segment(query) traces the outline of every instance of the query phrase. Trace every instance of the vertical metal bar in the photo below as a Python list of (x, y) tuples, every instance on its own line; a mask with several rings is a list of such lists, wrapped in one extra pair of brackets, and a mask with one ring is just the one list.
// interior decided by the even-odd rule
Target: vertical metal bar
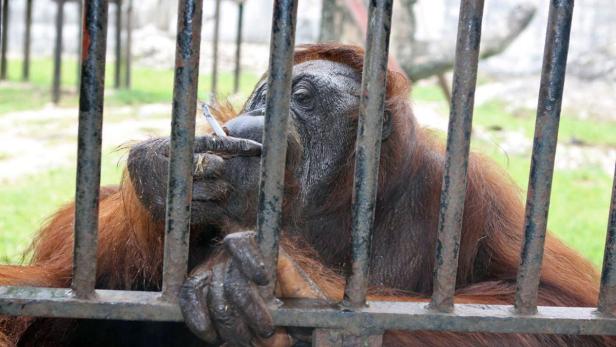
[(346, 307), (361, 307), (365, 305), (369, 276), (369, 269), (370, 249), (376, 201), (383, 119), (386, 94), (386, 85), (389, 42), (393, 0), (371, 0), (369, 6), (369, 26), (366, 39), (366, 50), (362, 75), (361, 94), (357, 134), (352, 213), (352, 264), (351, 273), (347, 280), (343, 303)]
[(467, 183), (467, 172), (477, 71), (484, 3), (484, 0), (462, 0), (460, 7), (452, 92), (452, 100), (450, 112), (444, 173), (441, 193), (437, 244), (436, 244), (433, 293), (430, 308), (445, 312), (452, 310), (457, 271), (460, 236), (462, 224)]
[(125, 72), (124, 87), (129, 90), (131, 86), (131, 75), (132, 53), (132, 32), (133, 28), (132, 24), (133, 8), (133, 0), (129, 0), (128, 5), (126, 17), (126, 30), (125, 65)]
[(212, 65), (211, 88), (211, 100), (216, 100), (217, 93), (218, 71), (218, 52), (220, 19), (220, 14), (221, 0), (215, 0), (215, 10), (214, 25), (212, 47)]
[(259, 246), (264, 255), (267, 267), (271, 269), (272, 279), (269, 290), (269, 294), (273, 295), (278, 251), (279, 232), (281, 227), (285, 164), (287, 147), (287, 122), (289, 111), (297, 11), (297, 0), (274, 0), (270, 49), (268, 87), (261, 163), (260, 182), (257, 223)]
[(616, 164), (615, 166), (614, 179), (612, 191), (612, 195), (609, 215), (603, 265), (599, 298), (598, 310), (603, 313), (612, 315), (616, 315)]
[(56, 30), (56, 37), (54, 51), (54, 66), (53, 71), (52, 94), (52, 102), (56, 104), (60, 101), (61, 87), (61, 81), (62, 47), (63, 26), (64, 6), (64, 0), (56, 0), (57, 4), (57, 9), (55, 26)]
[(9, 12), (9, 0), (3, 0), (1, 19), (1, 23), (0, 30), (2, 31), (0, 37), (1, 42), (0, 43), (1, 48), (0, 51), (0, 80), (4, 80), (7, 79), (7, 60), (8, 38), (8, 28), (9, 20), (8, 16)]
[(74, 248), (72, 288), (78, 297), (88, 297), (94, 293), (96, 278), (96, 267), (98, 216), (101, 158), (102, 127), (104, 92), (107, 17), (108, 5), (108, 0), (85, 0), (85, 22), (84, 53), (81, 74), (82, 78), (80, 94), (79, 110), (77, 169), (75, 207)]
[(168, 300), (177, 300), (177, 295), (187, 272), (190, 223), (190, 208), (192, 197), (192, 179), (193, 149), (195, 130), (195, 121), (200, 51), (203, 0), (180, 0), (179, 3), (176, 45), (175, 77), (174, 82), (169, 172), (166, 218), (164, 263), (163, 268), (163, 296)]
[(235, 65), (234, 76), (234, 87), (233, 89), (234, 93), (238, 93), (240, 84), (241, 62), (241, 50), (242, 40), (243, 22), (244, 2), (240, 1), (238, 4), (238, 17), (236, 37)]
[(27, 0), (26, 3), (25, 24), (24, 31), (24, 52), (22, 70), (22, 79), (25, 81), (29, 80), (30, 70), (30, 49), (32, 17), (32, 0)]
[(566, 67), (574, 0), (551, 0), (550, 4), (539, 97), (526, 206), (524, 231), (525, 237), (521, 252), (521, 263), (518, 271), (515, 304), (516, 311), (521, 314), (535, 314), (537, 298), (549, 206), (553, 172)]
[(116, 5), (115, 32), (115, 60), (114, 83), (114, 88), (119, 89), (121, 85), (121, 75), (122, 57), (121, 53), (122, 47), (122, 0), (115, 0)]
[(83, 30), (84, 26), (83, 11), (83, 0), (77, 0), (78, 22), (78, 29), (77, 36), (78, 40), (77, 51), (77, 64), (76, 85), (76, 89), (80, 91), (81, 75), (81, 60), (83, 52), (83, 47), (82, 43), (83, 39)]

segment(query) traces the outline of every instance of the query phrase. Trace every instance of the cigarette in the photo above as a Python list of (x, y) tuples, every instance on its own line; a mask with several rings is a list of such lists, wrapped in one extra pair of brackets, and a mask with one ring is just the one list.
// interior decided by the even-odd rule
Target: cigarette
[(201, 104), (202, 112), (205, 118), (208, 123), (212, 128), (213, 129), (215, 134), (220, 137), (224, 137), (227, 136), (225, 132), (221, 126), (211, 113), (207, 104), (202, 102)]

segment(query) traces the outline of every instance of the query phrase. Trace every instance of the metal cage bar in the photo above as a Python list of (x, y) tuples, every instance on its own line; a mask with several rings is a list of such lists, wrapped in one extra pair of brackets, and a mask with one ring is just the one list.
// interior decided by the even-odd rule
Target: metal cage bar
[[(65, 0), (56, 0), (57, 6), (56, 6), (55, 29), (54, 63), (53, 68), (52, 95), (52, 101), (55, 105), (60, 101), (61, 93), (61, 77), (63, 36), (64, 16), (64, 6)], [(107, 21), (107, 13), (105, 16), (105, 22)], [(106, 6), (108, 6), (108, 1), (106, 1)], [(107, 23), (105, 23), (105, 28), (106, 28)], [(105, 41), (106, 39), (106, 32), (105, 34)]]
[[(98, 228), (98, 216), (100, 181), (103, 108), (105, 77), (106, 37), (108, 6), (108, 0), (85, 0), (84, 51), (81, 76), (82, 80), (80, 92), (78, 138), (76, 191), (75, 202), (74, 246), (72, 287), (78, 297), (88, 297), (94, 293), (96, 278), (96, 263)], [(62, 0), (58, 4), (58, 11), (62, 11)]]
[(77, 36), (78, 43), (77, 52), (77, 59), (76, 84), (76, 90), (80, 90), (81, 80), (81, 69), (80, 69), (82, 58), (83, 48), (82, 44), (83, 40), (84, 14), (83, 13), (83, 3), (81, 0), (77, 0), (77, 7), (78, 16), (77, 25), (78, 29)]
[(26, 81), (29, 80), (30, 74), (30, 60), (31, 36), (32, 14), (32, 4), (33, 0), (26, 0), (25, 17), (24, 31), (23, 54), (22, 76), (22, 80)]
[(9, 9), (9, 0), (2, 0), (0, 7), (0, 66), (0, 80), (5, 80), (7, 77), (8, 62), (7, 61), (8, 39)]
[(115, 0), (115, 28), (114, 32), (115, 36), (115, 58), (114, 81), (114, 88), (118, 90), (121, 86), (121, 78), (122, 56), (121, 54), (122, 50), (122, 0)]
[(238, 18), (237, 23), (235, 46), (236, 44), (235, 54), (234, 79), (233, 91), (235, 93), (239, 93), (240, 83), (241, 61), (242, 36), (243, 32), (244, 2), (239, 0), (238, 5), (238, 10), (237, 14)]
[(212, 45), (212, 55), (211, 90), (211, 100), (216, 100), (218, 91), (218, 64), (219, 52), (220, 26), (221, 4), (221, 0), (215, 0), (214, 26), (213, 30)]
[(193, 150), (195, 131), (195, 121), (199, 66), (199, 58), (202, 21), (202, 0), (180, 0), (178, 6), (178, 23), (176, 43), (176, 54), (170, 148), (169, 177), (168, 182), (163, 271), (163, 296), (169, 300), (177, 300), (177, 295), (187, 272), (188, 252), (190, 229), (190, 209), (192, 197), (192, 184)]
[(570, 32), (574, 0), (551, 0), (550, 4), (541, 80), (528, 188), (526, 206), (524, 231), (525, 236), (521, 252), (521, 263), (518, 271), (515, 301), (515, 307), (518, 313), (525, 314), (531, 314), (536, 312), (538, 290), (550, 199), (551, 186), (552, 180), (565, 75)]
[(278, 251), (279, 232), (281, 227), (285, 167), (287, 144), (287, 131), (290, 97), (297, 11), (297, 0), (275, 0), (273, 7), (272, 27), (270, 47), (269, 70), (267, 85), (267, 94), (261, 165), (257, 223), (257, 231), (259, 246), (264, 255), (266, 267), (271, 270), (272, 281), (269, 288), (272, 295), (275, 280)]
[(614, 180), (613, 184), (606, 239), (600, 290), (598, 309), (601, 313), (616, 315), (616, 166), (615, 164)]
[(460, 9), (452, 91), (451, 107), (448, 131), (446, 155), (441, 194), (438, 229), (438, 237), (436, 247), (433, 292), (430, 308), (447, 312), (453, 310), (453, 298), (457, 276), (458, 258), (467, 184), (467, 172), (471, 134), (475, 91), (476, 85), (484, 0), (465, 0), (461, 2)]
[(354, 184), (352, 210), (352, 258), (351, 273), (347, 280), (344, 296), (343, 305), (347, 307), (361, 307), (365, 305), (369, 276), (370, 247), (373, 229), (378, 181), (383, 122), (385, 108), (388, 54), (393, 0), (376, 0), (370, 1), (366, 48), (362, 77), (355, 155)]
[(130, 89), (131, 87), (131, 79), (132, 57), (132, 41), (133, 19), (133, 0), (128, 0), (126, 16), (126, 41), (125, 54), (124, 58), (125, 62), (124, 79), (123, 83), (125, 88)]

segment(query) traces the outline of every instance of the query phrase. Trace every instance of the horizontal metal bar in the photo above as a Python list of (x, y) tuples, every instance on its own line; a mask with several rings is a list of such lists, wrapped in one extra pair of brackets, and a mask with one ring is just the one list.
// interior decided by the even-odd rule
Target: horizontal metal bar
[(405, 302), (369, 302), (367, 307), (351, 311), (339, 309), (337, 304), (322, 305), (312, 300), (287, 300), (281, 307), (273, 311), (274, 323), (279, 326), (309, 326), (318, 328), (343, 329), (348, 332), (359, 334), (379, 333), (384, 330), (423, 330), (469, 332), (515, 333), (537, 333), (583, 335), (616, 335), (616, 318), (597, 314), (595, 308), (571, 307), (538, 307), (538, 315), (518, 315), (510, 305), (455, 304), (452, 313), (437, 312), (428, 308), (426, 303), (420, 302), (413, 303)]
[[(102, 132), (104, 97), (108, 4), (107, 0), (89, 0), (85, 2), (84, 39), (80, 89), (78, 135), (76, 192), (75, 199), (74, 247), (72, 287), (78, 295), (83, 297), (91, 295), (95, 289), (96, 275), (96, 263), (98, 228), (99, 193), (100, 185)], [(62, 12), (62, 0), (58, 5), (58, 12)], [(61, 19), (57, 24), (62, 25)], [(58, 54), (57, 59), (61, 58)]]
[(14, 287), (0, 287), (0, 314), (7, 315), (94, 319), (134, 320), (153, 321), (183, 321), (179, 305), (162, 300), (161, 292), (118, 291), (112, 290), (96, 290), (90, 298), (84, 299), (77, 297), (72, 289), (60, 288)]
[(386, 88), (389, 42), (393, 0), (376, 0), (369, 3), (369, 26), (366, 39), (366, 50), (362, 75), (362, 79), (355, 151), (354, 183), (352, 211), (352, 257), (351, 272), (347, 280), (343, 304), (349, 307), (360, 307), (365, 305), (369, 276), (370, 249), (373, 230), (378, 183), (380, 155)]
[(612, 191), (612, 195), (609, 215), (604, 256), (598, 307), (599, 311), (609, 314), (616, 315), (616, 164), (615, 166), (614, 179)]
[(561, 107), (564, 85), (574, 0), (551, 0), (550, 5), (539, 94), (535, 131), (527, 196), (524, 229), (525, 237), (521, 253), (521, 263), (518, 271), (515, 304), (516, 309), (521, 313), (530, 314), (534, 313), (537, 299), (549, 207), (552, 181)]
[(163, 270), (163, 293), (169, 300), (177, 300), (177, 295), (186, 276), (188, 268), (188, 261), (190, 226), (190, 210), (192, 198), (192, 187), (193, 151), (195, 132), (195, 122), (201, 36), (203, 0), (181, 0), (178, 4), (178, 14), (173, 95), (172, 121), (171, 125), (169, 171), (167, 191)]
[(448, 311), (452, 309), (457, 274), (458, 258), (467, 184), (467, 174), (477, 73), (484, 3), (484, 0), (463, 0), (460, 6), (451, 106), (448, 130), (445, 166), (443, 176), (438, 228), (438, 237), (436, 247), (433, 292), (431, 304), (432, 308), (441, 311)]
[[(598, 314), (594, 308), (574, 307), (553, 307), (539, 306), (537, 315), (517, 315), (511, 305), (492, 305), (456, 304), (453, 313), (443, 313), (428, 309), (426, 302), (389, 302), (369, 301), (367, 306), (353, 311), (341, 310), (337, 304), (325, 304), (316, 300), (285, 300), (283, 305), (272, 311), (275, 326), (313, 327), (327, 329), (344, 329), (345, 333), (368, 334), (379, 334), (386, 330), (424, 330), (470, 332), (515, 333), (538, 333), (584, 335), (616, 335), (616, 317)], [(0, 287), (0, 315), (19, 315), (49, 317), (157, 321), (184, 321), (178, 304), (165, 301), (159, 292), (97, 290), (91, 299), (78, 299), (70, 289), (19, 287)]]

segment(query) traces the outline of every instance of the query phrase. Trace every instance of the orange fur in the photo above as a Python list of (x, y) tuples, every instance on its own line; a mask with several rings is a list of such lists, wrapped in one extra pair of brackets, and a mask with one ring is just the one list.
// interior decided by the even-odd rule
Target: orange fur
[[(503, 173), (486, 159), (473, 154), (469, 163), (469, 177), (461, 243), (456, 303), (511, 304), (514, 293), (514, 282), (519, 261), (524, 213), (519, 190)], [(160, 288), (163, 244), (163, 224), (154, 222), (138, 200), (129, 179), (125, 177), (120, 188), (106, 188), (101, 191), (97, 275), (97, 287), (113, 289), (143, 289), (156, 290)], [(407, 98), (410, 86), (403, 76), (389, 71), (387, 83), (387, 108), (393, 115), (394, 133), (383, 144), (379, 180), (379, 200), (393, 187), (393, 183), (410, 184), (398, 176), (402, 171), (427, 173), (426, 182), (420, 182), (430, 198), (419, 202), (426, 211), (426, 219), (436, 219), (441, 186), (443, 147), (431, 133), (416, 126)], [(70, 204), (57, 212), (40, 232), (31, 247), (32, 262), (24, 267), (0, 266), (0, 285), (21, 285), (66, 287), (71, 284), (74, 206)], [(597, 272), (590, 263), (552, 236), (547, 235), (539, 301), (543, 305), (594, 306), (597, 299)], [(344, 280), (337, 272), (321, 263), (318, 255), (301, 241), (284, 237), (281, 244), (289, 256), (282, 256), (278, 266), (278, 291), (285, 297), (317, 297), (323, 295), (332, 300), (341, 300)], [(607, 338), (544, 335), (459, 333), (447, 332), (406, 332), (392, 331), (385, 334), (384, 346), (492, 346), (593, 345), (608, 345), (613, 342)], [(359, 48), (339, 45), (321, 44), (297, 48), (295, 63), (316, 59), (325, 59), (344, 63), (361, 72), (363, 51)], [(0, 317), (0, 344), (15, 344), (36, 319)], [(323, 209), (333, 211), (351, 201), (352, 167), (345, 168), (337, 189), (330, 193), (330, 202)], [(412, 293), (394, 288), (371, 287), (370, 298), (374, 300), (426, 301), (426, 293)], [(432, 244), (423, 250), (427, 265), (412, 274), (428, 284), (431, 280)], [(222, 122), (236, 115), (229, 103), (212, 107), (214, 115)], [(318, 293), (307, 283), (298, 268), (309, 275), (323, 293)]]

